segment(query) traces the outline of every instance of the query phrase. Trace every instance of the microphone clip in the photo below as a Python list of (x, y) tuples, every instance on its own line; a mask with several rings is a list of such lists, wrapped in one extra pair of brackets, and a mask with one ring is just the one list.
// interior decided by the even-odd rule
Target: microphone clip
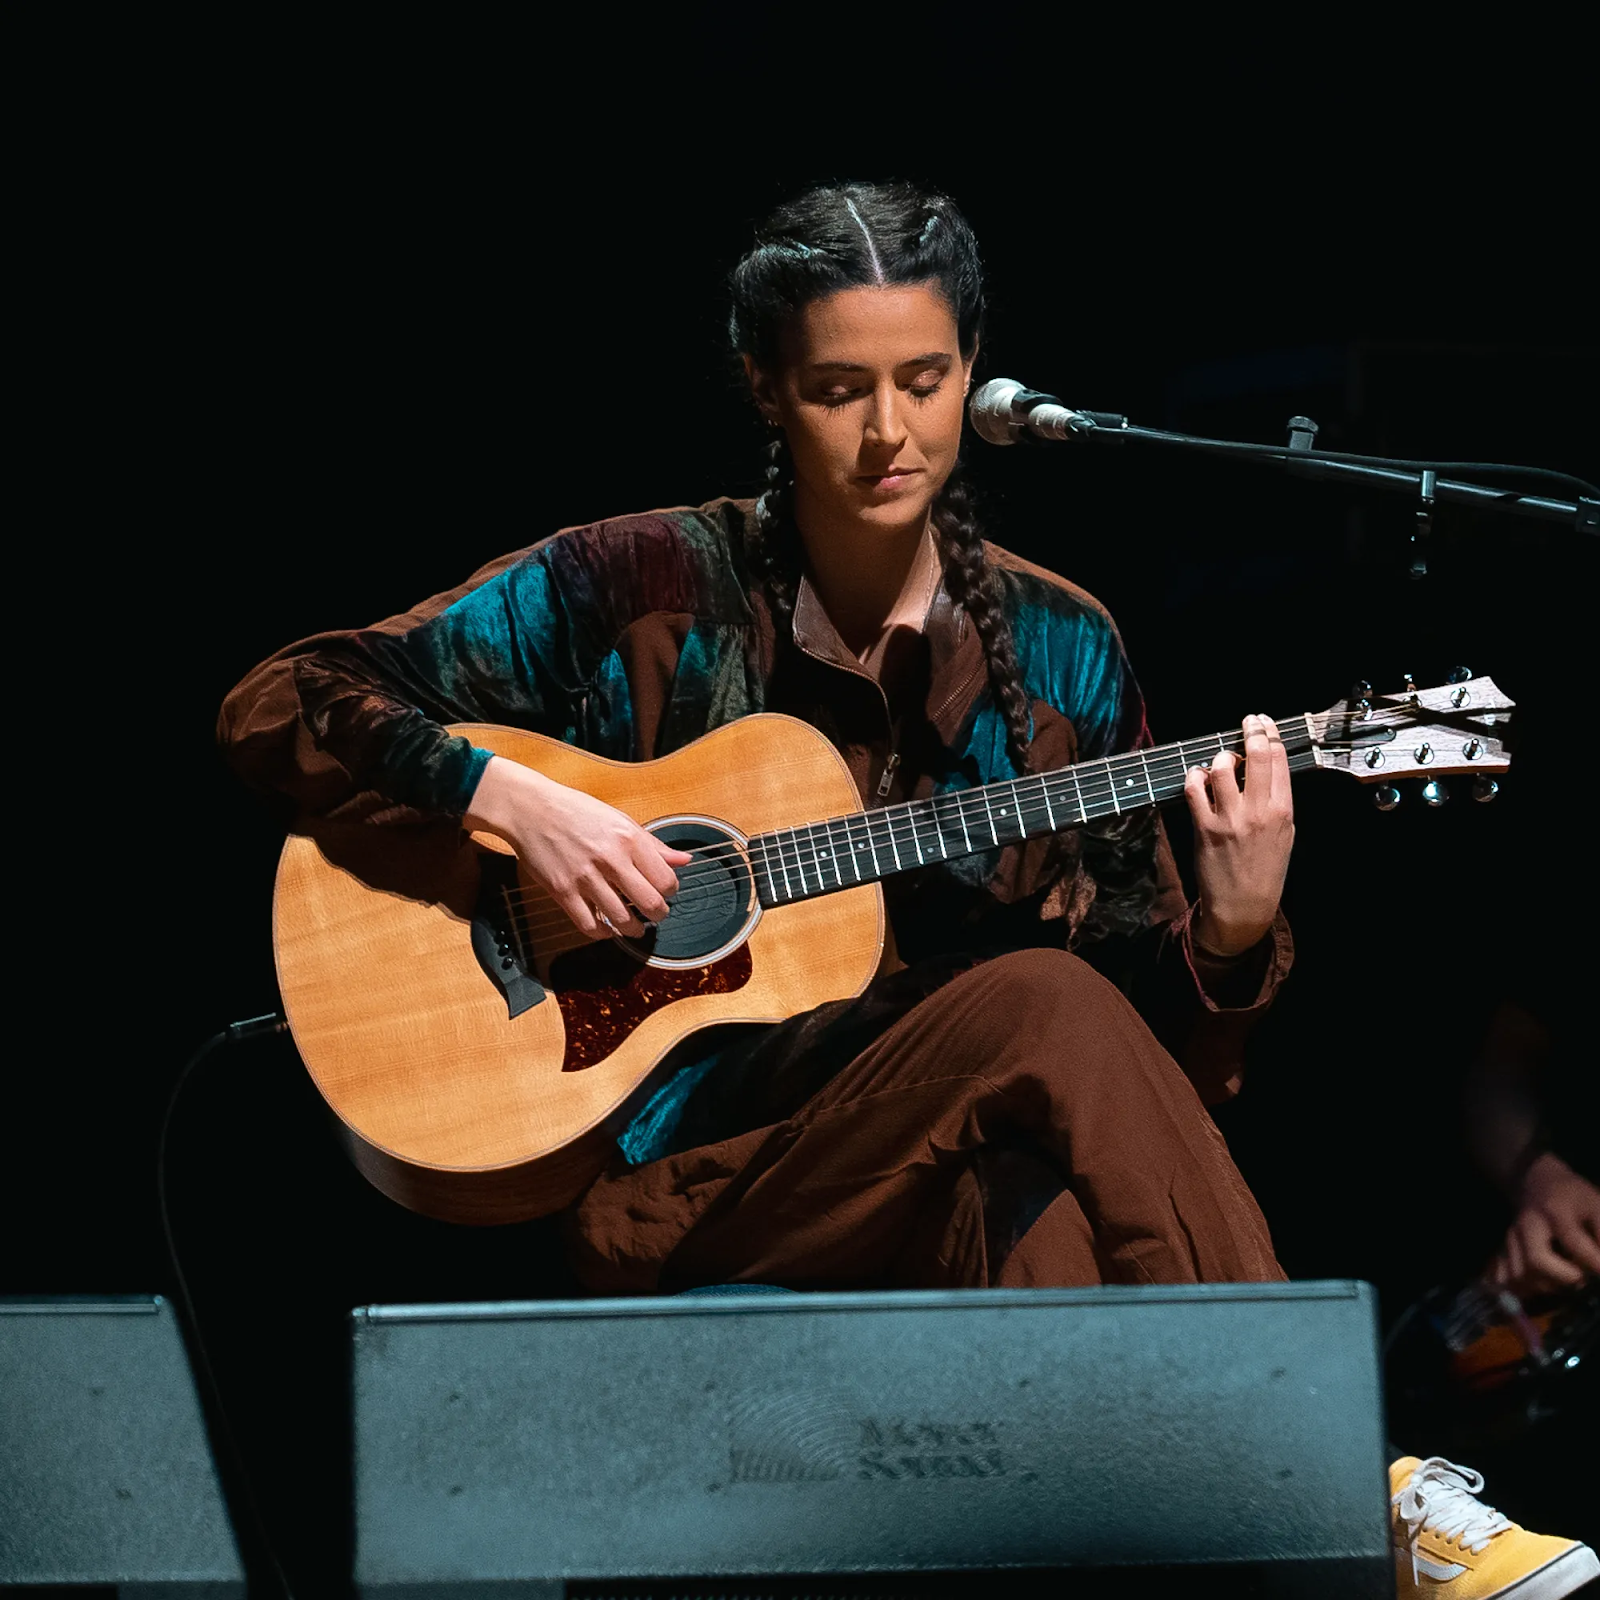
[(1093, 414), (1071, 411), (1057, 395), (1025, 388), (1020, 388), (1011, 394), (1009, 402), (1014, 426), (1017, 430), (1017, 437), (1026, 442), (1037, 443), (1044, 442), (1041, 437), (1028, 428), (1024, 419), (1040, 405), (1051, 405), (1069, 411), (1067, 426), (1072, 433), (1081, 434), (1090, 431), (1097, 425)]
[(1057, 396), (1029, 389), (1021, 389), (1011, 396), (1012, 413), (1019, 420), (1041, 405), (1057, 406), (1068, 412), (1067, 428), (1073, 434), (1080, 436), (1099, 431), (1114, 432), (1125, 430), (1129, 425), (1124, 414), (1067, 408)]

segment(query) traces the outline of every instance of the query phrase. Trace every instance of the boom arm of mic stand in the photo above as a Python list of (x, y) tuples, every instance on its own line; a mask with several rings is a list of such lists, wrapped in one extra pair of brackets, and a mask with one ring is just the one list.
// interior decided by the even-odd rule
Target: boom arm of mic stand
[[(1279, 466), (1300, 476), (1374, 487), (1407, 494), (1421, 502), (1452, 502), (1486, 510), (1500, 510), (1540, 520), (1564, 522), (1574, 531), (1600, 537), (1600, 488), (1573, 501), (1521, 494), (1517, 490), (1437, 477), (1435, 468), (1374, 458), (1357, 457), (1292, 445), (1284, 447), (1203, 438), (1130, 425), (1102, 426), (1089, 414), (1079, 412), (1073, 430), (1076, 437), (1156, 444)], [(1532, 471), (1577, 484), (1582, 481), (1540, 469), (1511, 469)]]

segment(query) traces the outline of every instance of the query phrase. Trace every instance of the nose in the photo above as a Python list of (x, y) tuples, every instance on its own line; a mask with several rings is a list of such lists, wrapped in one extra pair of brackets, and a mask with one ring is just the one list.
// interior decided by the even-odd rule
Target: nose
[(869, 446), (893, 452), (905, 441), (908, 431), (902, 413), (902, 397), (893, 382), (875, 388), (864, 422), (863, 442)]

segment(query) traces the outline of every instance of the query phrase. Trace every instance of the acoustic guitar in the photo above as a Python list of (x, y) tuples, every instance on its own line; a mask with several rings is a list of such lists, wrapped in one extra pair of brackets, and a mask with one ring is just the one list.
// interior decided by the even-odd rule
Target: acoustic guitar
[[(614, 1137), (648, 1092), (667, 1053), (696, 1030), (725, 1023), (772, 1022), (862, 990), (878, 968), (885, 941), (884, 878), (1178, 798), (1188, 768), (1243, 745), (1239, 729), (866, 811), (841, 756), (814, 727), (783, 715), (758, 714), (730, 724), (659, 760), (615, 763), (537, 734), (485, 724), (454, 727), (478, 745), (608, 802), (691, 856), (667, 918), (640, 938), (581, 936), (498, 839), (457, 829), (316, 828), (287, 840), (275, 881), (274, 942), (283, 1007), (300, 1053), (363, 1175), (400, 1204), (444, 1220), (485, 1224), (533, 1218), (569, 1204), (605, 1165)], [(1470, 772), (1484, 785), (1510, 764), (1502, 738), (1513, 705), (1487, 677), (1381, 697), (1367, 692), (1280, 723), (1291, 769), (1334, 768), (1369, 783)]]

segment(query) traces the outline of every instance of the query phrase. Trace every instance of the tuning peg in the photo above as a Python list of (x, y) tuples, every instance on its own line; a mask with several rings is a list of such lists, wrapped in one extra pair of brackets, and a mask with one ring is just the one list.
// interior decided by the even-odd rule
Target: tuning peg
[(1424, 784), (1421, 791), (1424, 802), (1431, 807), (1437, 807), (1445, 805), (1450, 798), (1448, 788), (1441, 780), (1433, 779)]
[(1471, 668), (1464, 666), (1457, 666), (1449, 672), (1447, 680), (1451, 685), (1465, 682), (1471, 679), (1472, 675)]
[(1479, 803), (1489, 803), (1495, 799), (1499, 791), (1499, 785), (1494, 779), (1484, 776), (1480, 776), (1474, 779), (1472, 786), (1472, 798)]
[(1373, 691), (1371, 683), (1365, 680), (1358, 680), (1352, 686), (1350, 693), (1350, 699), (1354, 701), (1369, 700)]
[(1395, 785), (1383, 785), (1374, 792), (1374, 804), (1379, 811), (1388, 812), (1393, 810), (1400, 804), (1402, 797), (1401, 792)]

